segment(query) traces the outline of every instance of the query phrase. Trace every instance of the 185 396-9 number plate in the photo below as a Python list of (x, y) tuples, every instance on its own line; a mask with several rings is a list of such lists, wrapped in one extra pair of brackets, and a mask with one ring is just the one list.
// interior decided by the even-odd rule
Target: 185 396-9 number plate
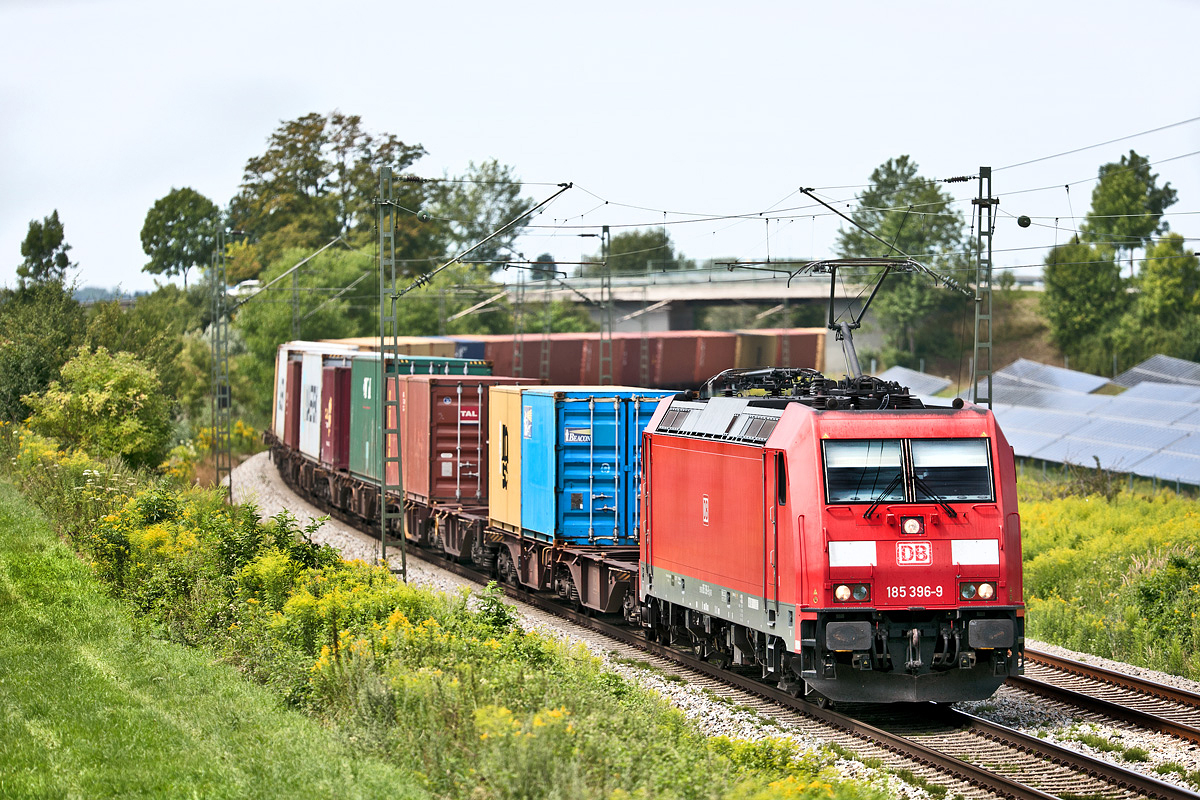
[(910, 600), (914, 601), (929, 600), (942, 600), (951, 596), (947, 588), (941, 585), (923, 584), (908, 584), (906, 585), (891, 585), (884, 587), (884, 596), (890, 600)]

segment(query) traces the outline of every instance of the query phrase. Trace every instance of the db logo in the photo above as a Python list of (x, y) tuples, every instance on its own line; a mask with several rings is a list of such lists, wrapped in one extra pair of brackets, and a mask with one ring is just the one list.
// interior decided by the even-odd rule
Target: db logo
[(932, 548), (930, 542), (897, 542), (896, 561), (897, 565), (905, 566), (912, 565), (932, 565)]
[(709, 496), (706, 494), (702, 496), (702, 514), (703, 524), (707, 526), (709, 522), (710, 501)]

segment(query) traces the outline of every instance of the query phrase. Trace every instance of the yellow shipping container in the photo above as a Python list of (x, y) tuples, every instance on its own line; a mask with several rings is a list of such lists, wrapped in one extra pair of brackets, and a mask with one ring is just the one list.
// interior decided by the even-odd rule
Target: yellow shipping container
[(489, 521), (492, 525), (515, 531), (521, 531), (521, 474), (522, 386), (494, 386), (489, 388)]
[(776, 352), (778, 348), (778, 335), (761, 334), (739, 331), (737, 335), (735, 354), (735, 367), (739, 369), (749, 369), (767, 366), (776, 366)]
[[(443, 358), (453, 358), (455, 354), (455, 341), (441, 338), (442, 337), (400, 336), (398, 340), (400, 355), (427, 356)], [(326, 342), (353, 346), (366, 350), (378, 352), (379, 346), (379, 337), (357, 337), (341, 339), (322, 340)]]

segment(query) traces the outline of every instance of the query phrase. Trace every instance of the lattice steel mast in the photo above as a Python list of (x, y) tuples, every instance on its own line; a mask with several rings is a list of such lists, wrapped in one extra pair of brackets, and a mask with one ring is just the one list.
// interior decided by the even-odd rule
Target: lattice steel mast
[[(977, 262), (975, 288), (975, 329), (974, 352), (972, 362), (972, 392), (973, 402), (991, 407), (993, 402), (992, 369), (992, 347), (993, 341), (992, 318), (992, 242), (994, 230), (994, 209), (999, 203), (999, 199), (992, 197), (991, 167), (981, 167), (979, 174), (979, 197), (973, 200), (978, 209), (977, 250)], [(986, 389), (981, 391), (980, 380), (985, 381)]]
[(613, 385), (613, 318), (614, 314), (611, 278), (611, 266), (607, 263), (610, 245), (610, 234), (608, 226), (603, 226), (601, 237), (602, 260), (603, 264), (601, 278), (602, 327), (599, 343), (599, 385)]
[(218, 486), (224, 481), (227, 487), (227, 501), (232, 503), (232, 482), (231, 421), (228, 340), (227, 280), (225, 262), (225, 231), (218, 225), (216, 248), (213, 258), (212, 283), (212, 368), (213, 388), (212, 411), (212, 450), (216, 475), (215, 479)]
[[(402, 580), (407, 581), (406, 542), (403, 481), (401, 427), (398, 392), (388, 392), (388, 364), (398, 364), (399, 356), (398, 293), (395, 254), (395, 211), (392, 168), (381, 167), (379, 198), (376, 202), (378, 211), (378, 253), (380, 288), (380, 357), (375, 390), (381, 440), (377, 445), (380, 482), (380, 563), (387, 565), (387, 546), (390, 521), (398, 517)], [(389, 495), (396, 498), (399, 506), (394, 510), (389, 503)], [(391, 481), (388, 468), (395, 465), (395, 480)], [(394, 453), (389, 453), (389, 445), (394, 442)]]

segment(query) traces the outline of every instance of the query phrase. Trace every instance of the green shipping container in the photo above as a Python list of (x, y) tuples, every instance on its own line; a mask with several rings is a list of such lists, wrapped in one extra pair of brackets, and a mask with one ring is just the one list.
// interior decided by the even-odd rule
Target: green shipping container
[[(352, 473), (378, 482), (380, 465), (379, 445), (380, 437), (379, 407), (375, 404), (383, 399), (382, 387), (378, 387), (379, 355), (372, 352), (353, 355), (351, 362), (350, 447), (349, 469)], [(431, 356), (402, 356), (396, 361), (389, 361), (389, 375), (492, 375), (492, 369), (489, 361)]]

